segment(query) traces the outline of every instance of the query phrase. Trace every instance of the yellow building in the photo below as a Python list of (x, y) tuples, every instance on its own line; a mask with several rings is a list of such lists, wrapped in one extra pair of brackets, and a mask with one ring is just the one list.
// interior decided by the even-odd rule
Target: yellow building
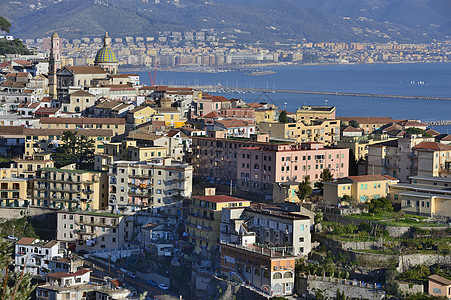
[(125, 118), (87, 118), (53, 117), (42, 117), (41, 120), (41, 128), (44, 129), (108, 129), (113, 131), (113, 136), (117, 136), (125, 134)]
[(297, 193), (299, 189), (299, 183), (293, 182), (282, 182), (284, 183), (280, 183), (274, 184), (273, 189), (273, 203), (277, 203), (290, 202), (295, 203), (299, 202), (299, 197), (298, 199)]
[(70, 94), (67, 100), (63, 100), (61, 104), (61, 105), (63, 112), (81, 113), (92, 106), (95, 105), (96, 97), (96, 96), (87, 92), (82, 90), (78, 90)]
[(128, 111), (126, 117), (127, 126), (130, 126), (130, 130), (134, 129), (136, 125), (137, 126), (144, 123), (151, 121), (152, 119), (151, 117), (157, 112), (152, 108), (148, 106), (138, 106), (132, 110)]
[(184, 126), (186, 124), (186, 120), (181, 119), (180, 117), (180, 113), (176, 108), (172, 107), (168, 107), (166, 108), (159, 108), (158, 107), (157, 112), (152, 118), (152, 120), (159, 121), (164, 121), (166, 126), (170, 127), (177, 128)]
[(443, 177), (417, 176), (410, 176), (410, 183), (400, 183), (396, 185), (390, 186), (390, 199), (394, 202), (401, 202), (401, 209), (408, 214), (412, 214), (432, 217), (451, 218), (451, 191), (449, 187), (451, 186), (451, 178)]
[(356, 201), (365, 202), (374, 198), (387, 197), (389, 190), (389, 186), (397, 184), (398, 180), (388, 175), (364, 175), (360, 176), (351, 176), (338, 179), (332, 182), (324, 182), (324, 192), (323, 190), (324, 200), (334, 204), (340, 203), (343, 197), (347, 196), (350, 197)]
[(366, 135), (361, 137), (357, 136), (342, 136), (337, 143), (337, 147), (342, 148), (347, 148), (351, 149), (355, 160), (358, 161), (362, 159), (366, 159), (368, 155), (369, 145), (373, 145), (385, 141), (395, 140), (397, 138), (389, 138), (388, 135), (380, 135), (373, 137)]
[(110, 141), (113, 137), (113, 131), (104, 129), (80, 129), (76, 130), (72, 129), (38, 129), (24, 128), (25, 142), (25, 158), (31, 158), (39, 154), (48, 154), (61, 143), (62, 143), (61, 138), (64, 132), (69, 130), (77, 133), (77, 137), (83, 135), (94, 141), (95, 153), (103, 153), (104, 143)]
[(241, 199), (224, 195), (212, 195), (210, 196), (198, 196), (193, 198), (192, 203), (189, 208), (188, 219), (186, 225), (186, 232), (188, 233), (189, 239), (195, 246), (194, 252), (199, 253), (203, 249), (210, 250), (216, 247), (219, 242), (220, 232), (219, 232), (222, 213), (222, 209), (228, 207), (245, 207), (250, 206), (251, 201)]
[(35, 177), (37, 171), (42, 168), (54, 168), (54, 162), (50, 158), (50, 154), (45, 155), (48, 159), (43, 160), (33, 159), (20, 159), (14, 160), (11, 166), (11, 171), (15, 177), (31, 179)]
[(275, 123), (263, 122), (259, 123), (259, 128), (260, 132), (266, 132), (272, 137), (292, 139), (299, 143), (308, 142), (320, 142), (327, 146), (335, 145), (340, 138), (340, 122), (336, 120), (313, 120), (308, 120), (309, 124), (304, 123), (302, 120), (295, 123)]
[(20, 178), (0, 178), (0, 206), (12, 207), (29, 206), (29, 201), (27, 195), (27, 180)]
[(32, 205), (44, 207), (48, 207), (64, 209), (77, 209), (88, 210), (86, 209), (102, 210), (108, 208), (107, 199), (108, 201), (108, 177), (106, 172), (78, 170), (71, 169), (43, 168), (36, 173), (36, 178), (34, 184), (34, 193), (32, 201)]
[(261, 122), (278, 122), (278, 110), (271, 107), (264, 109), (266, 108), (255, 109), (254, 112), (255, 117), (255, 121), (258, 125)]
[(334, 106), (320, 106), (302, 105), (301, 107), (297, 109), (295, 113), (296, 117), (295, 121), (303, 121), (319, 119), (335, 119), (335, 115), (336, 109)]

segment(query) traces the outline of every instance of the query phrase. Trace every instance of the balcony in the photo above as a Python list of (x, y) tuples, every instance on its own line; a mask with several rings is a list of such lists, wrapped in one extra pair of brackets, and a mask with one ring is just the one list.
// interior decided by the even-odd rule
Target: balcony
[(84, 189), (81, 191), (85, 194), (90, 194), (94, 193), (94, 191), (89, 189)]

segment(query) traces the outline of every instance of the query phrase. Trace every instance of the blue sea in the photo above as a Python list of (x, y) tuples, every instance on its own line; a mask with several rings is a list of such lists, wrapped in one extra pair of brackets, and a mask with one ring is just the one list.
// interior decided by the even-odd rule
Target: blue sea
[[(301, 90), (324, 91), (421, 96), (451, 97), (451, 63), (417, 63), (415, 64), (366, 64), (344, 65), (312, 65), (260, 68), (260, 70), (270, 70), (277, 73), (259, 76), (245, 76), (250, 71), (235, 71), (210, 73), (162, 71), (158, 70), (157, 79), (157, 84), (166, 85), (220, 85), (229, 87)], [(387, 116), (397, 119), (417, 119), (425, 121), (436, 120), (451, 120), (451, 101), (424, 100), (393, 98), (377, 98), (283, 93), (253, 93), (237, 94), (219, 94), (229, 98), (241, 98), (247, 102), (269, 102), (291, 111), (302, 105), (324, 105), (327, 99), (327, 105), (337, 106), (337, 116)], [(138, 72), (141, 76), (141, 81), (145, 84), (150, 84), (148, 72)], [(451, 132), (451, 126), (437, 126), (436, 130), (444, 133)]]

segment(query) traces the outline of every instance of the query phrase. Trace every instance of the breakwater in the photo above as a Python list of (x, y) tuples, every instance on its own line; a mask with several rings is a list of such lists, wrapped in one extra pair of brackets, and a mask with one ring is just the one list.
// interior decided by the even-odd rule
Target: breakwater
[(381, 98), (405, 99), (424, 100), (432, 100), (447, 101), (451, 101), (451, 97), (420, 96), (410, 95), (377, 94), (367, 93), (342, 92), (320, 91), (303, 90), (281, 89), (256, 88), (226, 87), (219, 85), (211, 86), (195, 86), (198, 88), (204, 90), (208, 92), (231, 93), (288, 93), (301, 94), (324, 95), (341, 96), (358, 97)]
[(423, 121), (421, 122), (428, 126), (450, 126), (451, 124), (451, 120), (441, 120), (437, 121)]

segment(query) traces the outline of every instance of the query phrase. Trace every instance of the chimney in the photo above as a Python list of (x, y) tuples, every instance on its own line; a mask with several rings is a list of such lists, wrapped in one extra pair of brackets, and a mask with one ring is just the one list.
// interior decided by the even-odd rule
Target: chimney
[(204, 195), (207, 196), (214, 196), (215, 194), (215, 188), (213, 187), (209, 187), (211, 188), (205, 188), (204, 191)]

